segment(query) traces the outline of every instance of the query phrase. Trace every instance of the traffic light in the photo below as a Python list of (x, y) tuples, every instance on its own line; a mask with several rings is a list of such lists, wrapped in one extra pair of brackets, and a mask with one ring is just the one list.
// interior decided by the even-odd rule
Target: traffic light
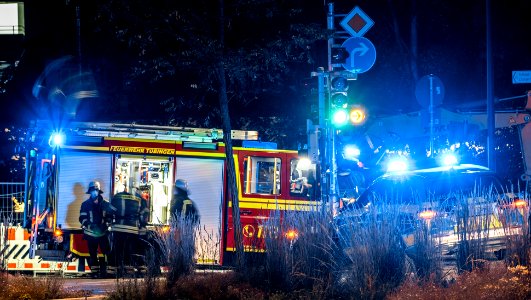
[(366, 118), (366, 114), (365, 109), (361, 106), (357, 105), (353, 105), (350, 109), (349, 114), (349, 118), (350, 122), (354, 125), (361, 125), (365, 122)]
[(335, 65), (340, 65), (346, 63), (346, 61), (350, 54), (349, 53), (344, 47), (333, 47), (332, 46), (330, 56), (331, 54), (331, 63)]
[(366, 120), (366, 114), (365, 110), (362, 106), (350, 104), (347, 94), (349, 88), (348, 79), (340, 74), (338, 75), (332, 75), (330, 82), (330, 119), (332, 124), (336, 127), (341, 127), (349, 123), (352, 125), (356, 126), (364, 124)]
[(347, 109), (348, 105), (348, 99), (347, 95), (348, 87), (348, 80), (343, 76), (336, 76), (331, 78), (330, 85), (330, 116), (332, 124), (337, 127), (340, 127), (348, 123), (349, 118), (349, 114)]

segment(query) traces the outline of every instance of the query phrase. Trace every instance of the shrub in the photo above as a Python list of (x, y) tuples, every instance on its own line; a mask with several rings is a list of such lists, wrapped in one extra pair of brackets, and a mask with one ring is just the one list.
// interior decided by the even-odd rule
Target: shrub
[(407, 272), (405, 251), (400, 231), (401, 223), (400, 212), (397, 206), (383, 205), (377, 207), (373, 206), (363, 215), (350, 217), (349, 222), (342, 224), (340, 232), (340, 241), (345, 247), (345, 258), (340, 262), (345, 264), (341, 265), (339, 281), (341, 291), (344, 296), (357, 299), (364, 299), (383, 298), (388, 292), (401, 284)]
[(153, 264), (167, 266), (168, 268), (166, 275), (167, 284), (172, 285), (176, 280), (185, 275), (191, 274), (195, 268), (195, 244), (198, 227), (191, 220), (178, 218), (171, 221), (169, 226), (160, 228), (155, 232), (153, 250), (154, 251), (150, 253), (158, 256), (158, 261), (148, 258)]

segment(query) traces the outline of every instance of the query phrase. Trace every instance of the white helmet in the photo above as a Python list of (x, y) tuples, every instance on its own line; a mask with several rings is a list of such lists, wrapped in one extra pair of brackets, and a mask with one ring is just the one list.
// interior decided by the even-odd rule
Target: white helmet
[(101, 190), (101, 186), (99, 182), (97, 181), (93, 181), (89, 183), (88, 189), (86, 193), (86, 194), (90, 194), (91, 192), (91, 191), (95, 190), (99, 191), (100, 195), (101, 194), (104, 192)]

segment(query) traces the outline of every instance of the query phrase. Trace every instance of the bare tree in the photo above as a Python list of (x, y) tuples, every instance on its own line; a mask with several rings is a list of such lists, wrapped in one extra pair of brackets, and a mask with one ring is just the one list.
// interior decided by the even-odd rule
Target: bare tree
[[(312, 51), (316, 41), (325, 38), (325, 33), (319, 24), (299, 24), (304, 18), (298, 18), (304, 11), (302, 3), (295, 1), (280, 2), (269, 0), (219, 0), (216, 5), (211, 1), (164, 1), (155, 3), (145, 0), (116, 0), (102, 2), (96, 18), (99, 30), (105, 31), (112, 29), (111, 34), (127, 47), (127, 55), (132, 58), (126, 72), (125, 85), (132, 88), (143, 82), (153, 89), (165, 87), (154, 95), (166, 108), (169, 124), (183, 126), (195, 125), (212, 127), (221, 124), (224, 132), (228, 176), (234, 222), (236, 247), (236, 263), (238, 268), (243, 268), (243, 246), (240, 225), (238, 196), (232, 149), (230, 104), (267, 111), (262, 103), (265, 99), (274, 105), (286, 105), (286, 99), (281, 97), (286, 91), (293, 90), (298, 76), (308, 75), (313, 63)], [(213, 105), (216, 97), (219, 105)], [(300, 102), (305, 99), (294, 99)]]

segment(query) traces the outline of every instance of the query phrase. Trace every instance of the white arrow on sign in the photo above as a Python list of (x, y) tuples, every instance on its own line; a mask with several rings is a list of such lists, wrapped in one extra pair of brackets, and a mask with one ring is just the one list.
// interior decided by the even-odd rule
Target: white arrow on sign
[(365, 44), (366, 43), (361, 42), (359, 43), (360, 47), (354, 48), (352, 52), (353, 54), (357, 52), (361, 53), (358, 55), (361, 56), (362, 56), (366, 54), (369, 49)]

